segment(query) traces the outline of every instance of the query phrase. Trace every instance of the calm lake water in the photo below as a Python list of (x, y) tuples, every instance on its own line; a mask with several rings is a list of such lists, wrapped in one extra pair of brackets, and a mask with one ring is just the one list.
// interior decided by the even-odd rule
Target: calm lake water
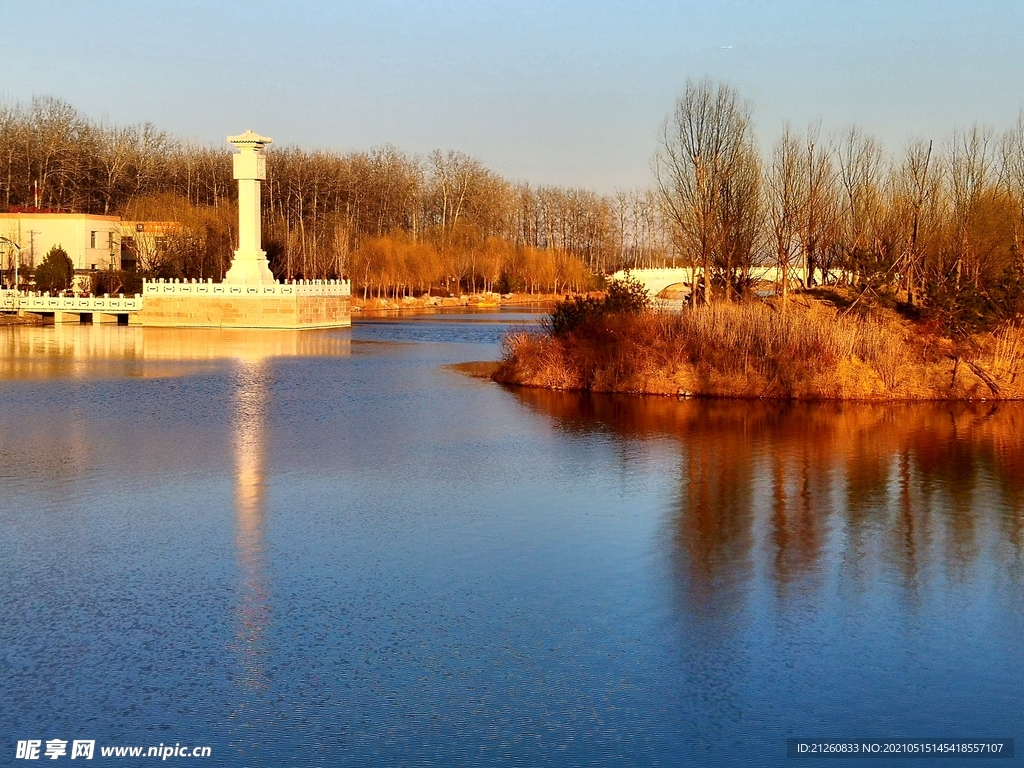
[[(786, 738), (1024, 737), (1024, 409), (1012, 406), (813, 406), (599, 397), (502, 388), (445, 366), (498, 357), (503, 331), (536, 316), (477, 314), (360, 321), (349, 331), (259, 333), (72, 326), (0, 330), (0, 766), (13, 764), (18, 739), (95, 739), (98, 763), (151, 765), (155, 760), (101, 759), (100, 745), (210, 745), (214, 766), (514, 765), (851, 765), (786, 758)], [(932, 760), (896, 764), (975, 764)]]

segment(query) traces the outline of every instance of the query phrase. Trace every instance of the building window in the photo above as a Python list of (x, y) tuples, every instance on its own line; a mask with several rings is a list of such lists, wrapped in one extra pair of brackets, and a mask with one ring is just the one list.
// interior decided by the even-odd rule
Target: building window
[(97, 232), (93, 230), (90, 234), (90, 248), (95, 250), (96, 246)]

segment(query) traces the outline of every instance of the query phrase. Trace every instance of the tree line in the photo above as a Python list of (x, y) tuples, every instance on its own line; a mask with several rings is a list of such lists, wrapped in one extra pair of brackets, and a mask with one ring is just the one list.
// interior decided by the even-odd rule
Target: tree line
[[(1024, 116), (1004, 134), (976, 124), (938, 142), (915, 138), (893, 155), (861, 128), (826, 137), (818, 124), (801, 131), (788, 126), (767, 155), (757, 148), (751, 106), (731, 86), (706, 80), (690, 82), (662, 127), (651, 188), (604, 195), (571, 187), (537, 186), (506, 180), (473, 158), (454, 150), (415, 157), (389, 145), (350, 153), (270, 146), (263, 189), (264, 245), (278, 279), (351, 277), (356, 291), (368, 296), (395, 296), (426, 291), (581, 291), (593, 285), (593, 278), (619, 269), (673, 265), (694, 267), (696, 301), (731, 300), (751, 292), (759, 267), (778, 267), (783, 306), (796, 276), (813, 285), (844, 283), (863, 296), (896, 301), (964, 328), (1015, 314), (1022, 295), (1024, 228)], [(234, 249), (237, 186), (232, 179), (231, 149), (184, 142), (151, 125), (117, 126), (90, 120), (57, 98), (35, 98), (29, 105), (0, 104), (0, 198), (6, 206), (122, 215), (126, 219), (180, 221), (159, 252), (138, 255), (141, 270), (156, 275), (221, 279)]]
[(942, 142), (912, 138), (898, 154), (888, 154), (876, 138), (855, 127), (838, 136), (823, 137), (818, 124), (799, 131), (787, 125), (767, 158), (758, 151), (752, 128), (752, 107), (732, 87), (707, 80), (689, 82), (663, 127), (654, 166), (658, 192), (675, 247), (695, 269), (697, 301), (732, 300), (750, 290), (756, 266), (778, 267), (784, 308), (793, 270), (809, 285), (842, 283), (873, 300), (891, 301), (940, 320), (947, 330), (969, 330), (1017, 316), (1024, 293), (1024, 112), (1013, 127), (1001, 134), (981, 124), (958, 130)]
[[(476, 290), (579, 291), (592, 286), (593, 276), (620, 268), (660, 265), (672, 259), (656, 197), (644, 189), (603, 196), (587, 190), (509, 182), (464, 153), (435, 151), (426, 157), (411, 156), (391, 146), (350, 153), (273, 146), (268, 149), (267, 178), (262, 187), (264, 246), (278, 279), (352, 277), (356, 289), (368, 295), (396, 295), (430, 289), (456, 291)], [(52, 210), (120, 215), (129, 220), (180, 221), (181, 230), (167, 235), (160, 250), (137, 254), (141, 269), (154, 275), (220, 279), (228, 266), (236, 234), (236, 185), (232, 179), (231, 149), (181, 141), (150, 124), (115, 126), (89, 120), (64, 101), (37, 97), (29, 105), (0, 104), (0, 198), (9, 210)]]

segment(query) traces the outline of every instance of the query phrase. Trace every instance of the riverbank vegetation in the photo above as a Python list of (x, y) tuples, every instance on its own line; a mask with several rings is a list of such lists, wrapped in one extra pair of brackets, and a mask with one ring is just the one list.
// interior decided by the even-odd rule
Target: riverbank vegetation
[(878, 141), (855, 128), (838, 137), (823, 138), (815, 125), (802, 135), (787, 126), (767, 158), (758, 151), (751, 124), (752, 109), (731, 87), (706, 81), (691, 82), (664, 124), (654, 164), (659, 201), (674, 244), (693, 271), (685, 310), (666, 315), (645, 307), (616, 308), (610, 303), (566, 303), (556, 309), (544, 335), (516, 333), (508, 337), (498, 380), (554, 388), (750, 397), (894, 399), (1022, 397), (1020, 317), (1024, 304), (1024, 117), (1002, 135), (979, 125), (955, 132), (938, 148), (933, 141), (911, 140), (900, 157), (887, 157)]
[[(787, 273), (779, 289), (788, 292), (791, 274), (810, 284), (850, 284), (874, 291), (903, 290), (912, 304), (954, 295), (969, 304), (1000, 281), (1011, 282), (1024, 241), (1024, 118), (1004, 133), (976, 125), (937, 140), (911, 140), (899, 153), (888, 155), (876, 139), (856, 128), (835, 136), (787, 128), (771, 152), (763, 156), (753, 133), (752, 110), (729, 86), (692, 82), (663, 127), (653, 188), (603, 195), (587, 190), (510, 182), (463, 153), (436, 151), (424, 159), (388, 146), (348, 153), (271, 145), (263, 193), (264, 244), (279, 279), (350, 277), (363, 298), (486, 291), (579, 292), (597, 285), (600, 276), (625, 268), (695, 266), (698, 296), (737, 298), (749, 291), (760, 267), (774, 266)], [(126, 219), (180, 222), (180, 230), (167, 233), (161, 251), (138, 254), (141, 270), (157, 276), (220, 279), (232, 254), (237, 216), (230, 148), (184, 142), (152, 125), (118, 126), (93, 122), (59, 99), (37, 98), (27, 105), (0, 104), (0, 204), (7, 208), (118, 214)]]
[[(421, 158), (387, 145), (365, 151), (341, 152), (275, 144), (267, 148), (267, 178), (262, 187), (263, 239), (273, 272), (279, 279), (351, 277), (354, 292), (365, 299), (483, 292), (556, 293), (586, 291), (600, 281), (595, 277), (623, 266), (657, 266), (672, 258), (653, 191), (626, 191), (609, 196), (571, 187), (538, 186), (506, 180), (463, 152), (439, 150)], [(121, 215), (123, 219), (178, 222), (181, 228), (166, 232), (160, 249), (136, 253), (140, 271), (153, 276), (220, 279), (229, 264), (236, 237), (237, 199), (229, 145), (205, 146), (177, 139), (153, 125), (115, 126), (90, 120), (68, 104), (53, 98), (36, 98), (29, 104), (0, 104), (0, 204), (3, 210), (49, 210)]]
[[(349, 277), (359, 301), (400, 304), (414, 297), (455, 299), (474, 294), (580, 295), (555, 318), (577, 313), (581, 328), (535, 340), (510, 339), (509, 350), (533, 348), (552, 372), (548, 385), (633, 390), (642, 378), (653, 391), (668, 391), (687, 365), (694, 369), (677, 382), (682, 391), (790, 396), (965, 396), (970, 392), (1009, 397), (1017, 380), (999, 350), (1013, 347), (1024, 296), (1024, 114), (1006, 132), (975, 124), (935, 140), (913, 138), (894, 154), (858, 127), (829, 137), (817, 126), (785, 128), (769, 152), (762, 151), (753, 128), (753, 107), (727, 84), (692, 80), (662, 126), (652, 188), (603, 195), (587, 190), (510, 182), (466, 154), (440, 150), (421, 158), (388, 146), (350, 153), (271, 145), (262, 192), (264, 246), (278, 279)], [(183, 142), (150, 124), (122, 127), (91, 121), (60, 100), (39, 97), (27, 105), (0, 105), (0, 201), (10, 208), (120, 214), (124, 219), (177, 222), (162, 235), (161, 248), (137, 255), (138, 273), (96, 275), (98, 293), (130, 292), (140, 276), (221, 279), (233, 252), (237, 214), (230, 148)], [(687, 310), (679, 317), (609, 310), (600, 299), (584, 297), (617, 269), (660, 266), (690, 267)], [(648, 366), (641, 339), (677, 369), (661, 371), (661, 384), (627, 360), (635, 355)], [(507, 379), (541, 383), (541, 362), (524, 360)], [(838, 369), (812, 383), (792, 372), (806, 361), (809, 372), (828, 364)], [(905, 368), (912, 362), (922, 370), (908, 378), (890, 374), (888, 353)], [(599, 358), (622, 369), (602, 373), (591, 363)], [(785, 366), (790, 354), (806, 356)]]
[(1024, 333), (1018, 325), (1005, 325), (992, 332), (956, 338), (941, 335), (934, 324), (912, 321), (889, 309), (851, 310), (852, 294), (823, 292), (814, 297), (792, 296), (787, 313), (780, 310), (780, 302), (712, 303), (677, 312), (661, 312), (648, 308), (613, 312), (592, 311), (580, 322), (555, 331), (564, 309), (556, 308), (544, 332), (521, 331), (509, 334), (504, 341), (503, 360), (493, 377), (499, 382), (558, 389), (670, 395), (794, 399), (1018, 399), (1024, 397)]

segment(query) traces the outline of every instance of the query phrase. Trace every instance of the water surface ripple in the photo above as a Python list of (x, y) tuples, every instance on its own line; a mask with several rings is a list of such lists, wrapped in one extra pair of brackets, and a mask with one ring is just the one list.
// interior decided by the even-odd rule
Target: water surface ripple
[(186, 331), (99, 327), (0, 328), (0, 766), (12, 763), (17, 739), (95, 739), (98, 745), (210, 744), (209, 766), (490, 765), (786, 765), (786, 737), (1020, 737), (1024, 623), (1024, 409), (1011, 405), (824, 406), (603, 397), (505, 388), (460, 374), (446, 364), (496, 358), (504, 329), (536, 318), (507, 314), (360, 320), (351, 330), (291, 333)]

